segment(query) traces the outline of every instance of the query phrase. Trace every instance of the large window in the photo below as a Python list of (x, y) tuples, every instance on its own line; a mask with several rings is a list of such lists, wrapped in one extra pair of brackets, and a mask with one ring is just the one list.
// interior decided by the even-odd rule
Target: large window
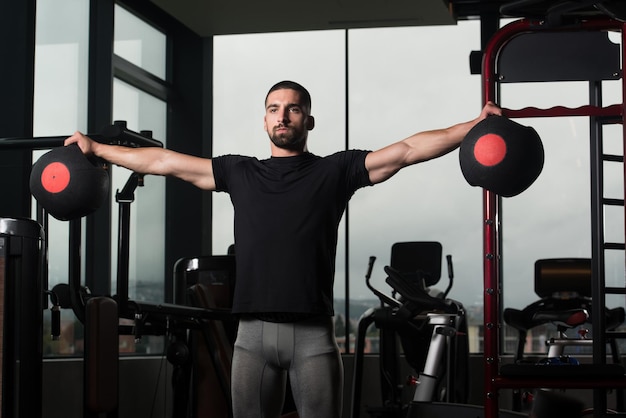
[[(146, 301), (157, 303), (164, 302), (164, 284), (163, 269), (165, 246), (165, 178), (157, 176), (146, 176), (141, 186), (136, 188), (133, 195), (134, 199), (130, 205), (129, 241), (128, 296), (131, 300)], [(113, 112), (114, 120), (124, 120), (127, 124), (128, 129), (138, 132), (142, 130), (151, 130), (154, 138), (163, 141), (165, 137), (166, 127), (166, 103), (121, 81), (115, 79), (113, 92), (114, 100)], [(125, 198), (117, 199), (116, 194), (123, 190), (126, 184), (131, 179), (132, 171), (113, 165), (111, 173), (111, 186), (114, 193), (114, 198), (111, 203), (112, 207), (111, 249), (112, 253), (111, 268), (112, 272), (118, 272), (118, 251), (120, 247), (118, 237), (120, 208), (124, 203)], [(144, 336), (138, 345), (132, 336), (122, 337), (121, 352), (137, 352), (160, 353), (163, 349), (163, 337)], [(119, 277), (113, 283), (119, 283)]]
[[(480, 25), (478, 21), (461, 21), (456, 26), (377, 29), (261, 35), (218, 36), (214, 43), (214, 155), (237, 153), (265, 158), (269, 155), (268, 139), (262, 128), (263, 100), (268, 88), (282, 78), (301, 82), (312, 93), (316, 126), (309, 136), (310, 151), (323, 156), (346, 147), (375, 150), (419, 131), (441, 128), (476, 117), (482, 106), (481, 77), (469, 73), (469, 52), (480, 49)], [(468, 315), (471, 351), (482, 351), (483, 285), (482, 189), (469, 186), (461, 174), (457, 151), (438, 159), (406, 169), (385, 183), (358, 191), (350, 202), (349, 213), (341, 225), (335, 284), (335, 305), (338, 340), (354, 339), (358, 317), (368, 308), (380, 303), (364, 284), (369, 256), (378, 257), (372, 275), (373, 285), (389, 293), (382, 266), (389, 264), (392, 243), (402, 241), (440, 241), (445, 255), (452, 255), (455, 282), (449, 296), (463, 303)], [(536, 128), (544, 142), (547, 163), (541, 176), (524, 194), (504, 200), (504, 289), (503, 306), (521, 308), (538, 299), (533, 290), (533, 266), (535, 259), (561, 257), (590, 257), (589, 128), (583, 117), (518, 121)], [(527, 106), (548, 107), (554, 105), (579, 106), (588, 100), (586, 83), (530, 84), (503, 86), (502, 105), (513, 109)], [(227, 195), (214, 195), (213, 244), (216, 253), (224, 252), (232, 242), (232, 208)], [(610, 166), (605, 168), (610, 197), (621, 198), (623, 186), (619, 170)], [(607, 283), (623, 277), (623, 259), (608, 260)], [(607, 214), (607, 222), (620, 221), (607, 232), (623, 240), (623, 213)], [(607, 127), (607, 152), (621, 155), (620, 137)], [(620, 86), (607, 83), (605, 104), (621, 103)], [(449, 280), (444, 262), (438, 288), (445, 289)], [(345, 336), (345, 303), (349, 305), (350, 334)], [(376, 351), (376, 332), (372, 333), (369, 346)], [(349, 297), (346, 301), (346, 280), (349, 280)]]
[[(129, 257), (128, 276), (128, 297), (132, 300), (160, 303), (164, 301), (164, 288), (165, 278), (163, 277), (165, 253), (165, 178), (156, 176), (146, 176), (135, 190), (130, 208), (129, 231)], [(166, 35), (121, 7), (115, 6), (114, 54), (136, 66), (138, 70), (129, 70), (140, 75), (144, 70), (164, 81), (166, 74)], [(135, 132), (150, 131), (153, 138), (165, 143), (166, 129), (166, 102), (145, 92), (138, 86), (134, 86), (115, 77), (113, 88), (113, 121), (125, 121), (127, 128)], [(133, 172), (114, 165), (111, 172), (111, 186), (114, 193), (112, 207), (111, 272), (118, 272), (118, 254), (119, 244), (120, 202), (116, 194), (123, 190)], [(138, 352), (159, 353), (163, 352), (164, 342), (162, 337), (144, 336), (140, 343), (136, 343), (133, 336), (122, 336), (120, 344), (120, 352)], [(117, 285), (121, 278), (117, 276), (113, 281)]]
[[(478, 22), (461, 22), (455, 27), (423, 27), (350, 31), (350, 70), (348, 77), (350, 84), (350, 147), (376, 150), (419, 131), (442, 128), (476, 117), (481, 109), (480, 77), (470, 75), (468, 60), (469, 52), (480, 47)], [(459, 167), (458, 153), (454, 152), (439, 159), (407, 168), (386, 182), (356, 193), (350, 204), (350, 314), (352, 338), (356, 332), (356, 322), (365, 309), (378, 303), (364, 284), (368, 257), (378, 257), (371, 276), (373, 285), (389, 294), (391, 289), (385, 283), (384, 265), (389, 265), (392, 243), (405, 241), (437, 241), (441, 243), (444, 257), (448, 254), (452, 256), (455, 279), (450, 295), (467, 306), (470, 320), (482, 323), (482, 316), (475, 318), (471, 308), (482, 304), (481, 280), (482, 276), (481, 242), (482, 193), (465, 182)], [(449, 283), (444, 263), (440, 282), (434, 287), (444, 290)], [(372, 333), (372, 349), (376, 349), (376, 333)]]
[[(62, 0), (55, 2), (38, 1), (37, 6), (35, 69), (34, 120), (33, 127), (34, 136), (59, 136), (69, 135), (77, 130), (85, 131), (87, 126), (87, 80), (89, 3), (79, 0)], [(69, 232), (68, 223), (49, 217), (48, 234), (51, 238), (48, 243), (49, 249), (49, 289), (58, 284), (68, 282), (68, 242)], [(56, 342), (51, 341), (49, 327), (50, 311), (45, 311), (44, 354), (71, 354), (81, 350), (82, 326), (75, 318), (71, 310), (62, 310), (62, 335), (60, 341)], [(36, 151), (33, 156), (34, 161), (46, 151)]]
[[(214, 40), (214, 154), (239, 153), (264, 158), (269, 155), (268, 139), (262, 128), (263, 100), (269, 86), (283, 79), (292, 79), (301, 83), (311, 91), (316, 126), (309, 136), (309, 150), (323, 156), (344, 148), (377, 149), (422, 130), (440, 128), (475, 117), (481, 109), (480, 78), (469, 74), (468, 57), (471, 50), (480, 48), (478, 22), (461, 22), (457, 27), (376, 29), (287, 34), (220, 36)], [(358, 191), (351, 201), (348, 216), (341, 225), (335, 285), (335, 308), (338, 324), (344, 322), (345, 303), (349, 303), (350, 337), (354, 338), (358, 318), (367, 307), (376, 306), (378, 302), (366, 286), (364, 277), (370, 255), (378, 258), (373, 275), (373, 283), (387, 292), (382, 267), (389, 262), (391, 246), (396, 241), (421, 240), (441, 240), (445, 252), (454, 258), (457, 284), (451, 294), (472, 306), (481, 303), (482, 294), (478, 287), (482, 279), (481, 248), (481, 191), (468, 186), (461, 174), (455, 154), (409, 169), (384, 184)], [(228, 196), (214, 196), (214, 252), (224, 251), (232, 241), (232, 210)], [(275, 49), (276, 44), (289, 53), (289, 59), (282, 59)], [(346, 301), (346, 280), (350, 280), (350, 299)], [(348, 219), (349, 246), (346, 246), (346, 219)], [(441, 286), (446, 287), (447, 275), (444, 270)], [(338, 325), (338, 334), (346, 328)], [(337, 336), (345, 343), (345, 335)], [(346, 258), (345, 247), (350, 251)]]
[[(163, 265), (165, 245), (164, 227), (165, 223), (165, 178), (149, 175), (134, 193), (135, 201), (131, 204), (130, 235), (129, 298), (136, 300), (145, 300), (156, 302), (164, 302), (163, 273)], [(114, 54), (162, 80), (166, 78), (166, 35), (120, 6), (115, 6)], [(155, 97), (136, 87), (116, 78), (113, 87), (113, 121), (124, 121), (129, 129), (136, 132), (149, 131), (153, 138), (165, 143), (166, 131), (166, 104), (164, 100)], [(112, 172), (112, 190), (117, 191), (122, 190), (132, 172), (123, 168), (114, 166)], [(117, 254), (118, 246), (117, 235), (112, 238), (112, 271), (116, 271), (118, 259)], [(117, 215), (119, 208), (118, 202), (112, 201), (113, 224), (112, 231), (118, 231), (119, 220)]]
[[(55, 2), (37, 2), (37, 19), (34, 128), (35, 136), (68, 136), (78, 129), (87, 133), (87, 88), (89, 44), (89, 3), (78, 0), (64, 0)], [(135, 192), (130, 214), (129, 298), (159, 303), (164, 302), (165, 204), (165, 179), (150, 175)], [(115, 6), (114, 54), (131, 64), (125, 66), (124, 74), (135, 71), (135, 81), (147, 73), (164, 81), (166, 74), (166, 35), (121, 7)], [(115, 78), (113, 86), (113, 119), (126, 121), (128, 129), (135, 131), (151, 131), (154, 138), (164, 142), (166, 133), (166, 102), (151, 95), (136, 86)], [(49, 241), (49, 289), (60, 283), (68, 283), (68, 246), (69, 228), (67, 222), (57, 221), (50, 216), (48, 229)], [(49, 341), (49, 329), (44, 331), (45, 354), (67, 355), (82, 354), (82, 325), (68, 308), (62, 311), (62, 335), (58, 342)], [(118, 205), (115, 198), (116, 192), (122, 190), (131, 173), (119, 166), (111, 169), (111, 186), (113, 198), (111, 205), (111, 270), (112, 294), (116, 294), (118, 251)], [(120, 352), (162, 352), (163, 344), (162, 338), (145, 337), (140, 345), (135, 345), (134, 338), (122, 336), (120, 343)], [(43, 154), (46, 150), (34, 152), (34, 160)], [(48, 310), (45, 323), (49, 324)]]

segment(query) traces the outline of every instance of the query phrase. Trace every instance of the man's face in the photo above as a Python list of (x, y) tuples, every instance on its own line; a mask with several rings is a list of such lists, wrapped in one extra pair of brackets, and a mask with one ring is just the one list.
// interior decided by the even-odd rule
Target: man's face
[(268, 95), (265, 106), (266, 110), (264, 120), (264, 128), (274, 145), (280, 148), (292, 150), (303, 150), (306, 144), (306, 139), (309, 131), (312, 127), (312, 118), (308, 115), (309, 109), (304, 108), (301, 102), (300, 95), (297, 91), (289, 89), (280, 89), (272, 92)]

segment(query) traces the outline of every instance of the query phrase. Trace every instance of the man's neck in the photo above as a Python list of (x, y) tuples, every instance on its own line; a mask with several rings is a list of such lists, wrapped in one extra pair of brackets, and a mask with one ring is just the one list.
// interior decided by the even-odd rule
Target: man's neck
[(291, 157), (301, 155), (308, 151), (307, 150), (306, 146), (302, 149), (287, 149), (278, 147), (271, 143), (271, 156), (274, 157)]

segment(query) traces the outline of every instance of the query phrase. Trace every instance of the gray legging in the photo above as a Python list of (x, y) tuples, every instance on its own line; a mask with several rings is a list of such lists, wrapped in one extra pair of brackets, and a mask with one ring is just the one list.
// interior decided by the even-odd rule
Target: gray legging
[(246, 318), (241, 318), (235, 344), (232, 367), (232, 397), (234, 418), (276, 418), (281, 415), (286, 389), (287, 371), (289, 377), (296, 407), (300, 418), (340, 418), (342, 408), (343, 376), (343, 366), (335, 338), (332, 317), (318, 317), (318, 318), (289, 323), (275, 323)]

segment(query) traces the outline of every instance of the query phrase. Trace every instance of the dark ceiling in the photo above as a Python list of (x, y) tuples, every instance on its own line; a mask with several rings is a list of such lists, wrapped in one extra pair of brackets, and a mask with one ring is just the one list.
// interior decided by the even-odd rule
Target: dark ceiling
[(555, 23), (564, 20), (605, 14), (621, 17), (626, 16), (626, 0), (318, 0), (303, 2), (274, 3), (255, 0), (150, 0), (156, 5), (201, 36), (249, 33), (280, 32), (307, 30), (438, 25), (452, 25), (463, 19), (510, 17), (548, 18)]

